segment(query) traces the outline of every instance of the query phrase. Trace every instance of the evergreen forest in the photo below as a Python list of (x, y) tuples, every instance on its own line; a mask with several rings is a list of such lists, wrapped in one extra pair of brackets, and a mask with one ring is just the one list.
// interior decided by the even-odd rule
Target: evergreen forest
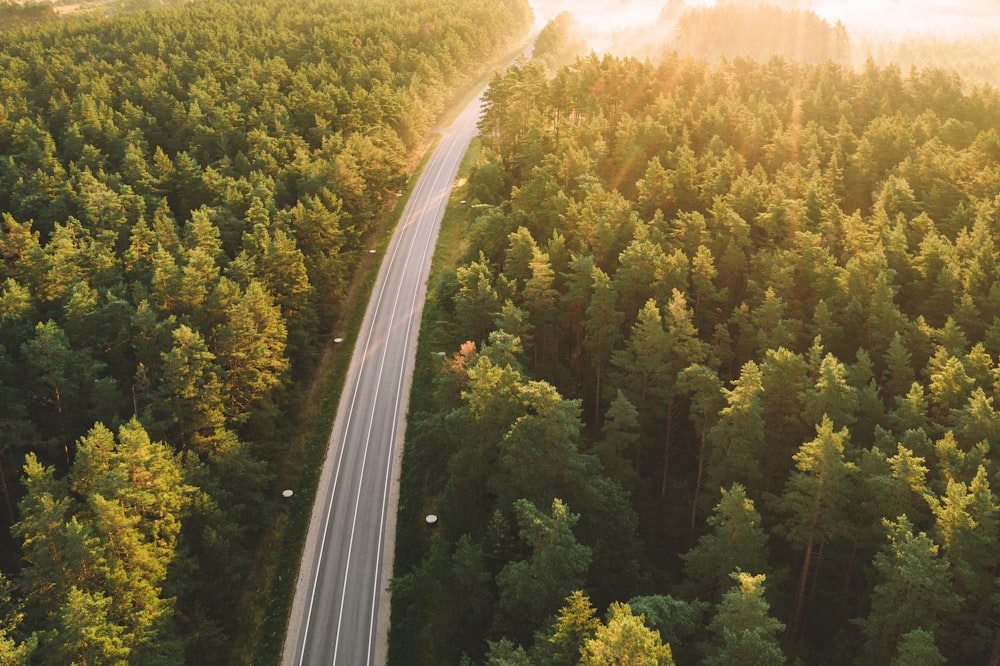
[[(247, 606), (266, 604), (245, 582), (277, 492), (272, 484), (287, 449), (290, 427), (311, 375), (378, 218), (392, 208), (443, 109), (526, 35), (532, 13), (521, 0), (302, 0), (201, 0), (170, 8), (103, 18), (61, 19), (30, 30), (8, 25), (0, 49), (0, 526), (0, 665), (233, 664), (245, 638), (241, 614)], [(4, 12), (37, 10), (3, 2)]]
[(590, 54), (552, 72), (552, 51), (573, 41), (544, 31), (536, 57), (495, 75), (486, 97), (481, 154), (468, 179), (465, 257), (432, 283), (426, 337), (429, 387), (412, 402), (399, 523), (418, 524), (424, 511), (441, 517), (435, 528), (401, 533), (393, 591), (393, 664), (908, 664), (997, 664), (1000, 660), (1000, 468), (1000, 166), (1000, 94), (991, 87), (970, 87), (949, 72), (881, 66), (724, 58), (711, 62), (674, 54), (654, 62)]

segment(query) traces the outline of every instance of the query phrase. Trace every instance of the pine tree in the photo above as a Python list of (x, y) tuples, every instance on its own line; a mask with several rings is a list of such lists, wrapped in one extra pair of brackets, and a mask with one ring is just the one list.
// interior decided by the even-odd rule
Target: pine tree
[(803, 440), (810, 436), (813, 424), (807, 423), (804, 417), (804, 405), (810, 384), (807, 361), (799, 354), (782, 348), (768, 350), (763, 361), (760, 365), (762, 392), (760, 397), (768, 443), (768, 453), (765, 457), (763, 487), (766, 492), (773, 492), (779, 488), (782, 481), (787, 476), (793, 455)]
[(711, 429), (709, 435), (710, 446), (706, 462), (707, 487), (726, 487), (737, 481), (752, 491), (760, 488), (762, 480), (760, 461), (764, 456), (765, 438), (765, 427), (761, 402), (762, 386), (760, 368), (754, 361), (748, 361), (742, 368), (739, 376), (733, 383), (733, 389), (723, 389), (727, 404), (719, 413), (719, 420)]
[(209, 349), (202, 335), (187, 325), (181, 324), (172, 332), (173, 347), (168, 351), (160, 352), (163, 364), (160, 391), (166, 400), (157, 407), (164, 411), (163, 418), (174, 425), (172, 430), (181, 448), (190, 448), (202, 454), (209, 454), (217, 431), (225, 425), (222, 373), (215, 356)]
[(268, 407), (271, 393), (283, 382), (290, 363), (284, 354), (287, 330), (280, 311), (270, 296), (258, 282), (252, 281), (238, 301), (227, 310), (224, 324), (216, 332), (216, 355), (223, 371), (222, 389), (226, 397), (226, 416), (231, 423), (245, 422), (255, 410)]
[(554, 287), (555, 274), (548, 254), (535, 247), (529, 266), (530, 276), (525, 280), (521, 295), (521, 300), (531, 319), (535, 328), (536, 344), (534, 350), (534, 366), (539, 374), (544, 374), (543, 369), (548, 368), (554, 351), (555, 341), (558, 337), (554, 328), (558, 320), (556, 308), (559, 294)]
[(785, 657), (778, 642), (778, 637), (786, 629), (784, 624), (770, 616), (768, 603), (764, 598), (766, 576), (762, 574), (754, 575), (742, 572), (733, 572), (732, 577), (737, 584), (723, 595), (709, 629), (717, 636), (716, 651), (704, 661), (708, 666), (725, 666), (732, 664), (780, 665), (785, 663)]
[[(698, 592), (696, 596), (702, 599), (707, 598), (715, 602), (722, 596), (730, 580), (732, 571), (763, 571), (768, 568), (767, 555), (767, 536), (760, 526), (761, 517), (741, 484), (735, 482), (729, 490), (721, 489), (721, 497), (707, 521), (712, 531), (701, 536), (696, 546), (681, 556), (685, 566), (685, 576), (688, 587)], [(711, 591), (708, 595), (703, 594), (705, 590)]]
[[(171, 565), (177, 561), (182, 521), (197, 490), (188, 483), (179, 456), (162, 443), (152, 443), (141, 425), (134, 420), (120, 428), (117, 438), (99, 423), (78, 443), (78, 453), (67, 479), (55, 479), (53, 469), (40, 466), (30, 455), (25, 467), (28, 493), (20, 504), (22, 519), (12, 530), (22, 541), (26, 566), (22, 573), (22, 587), (29, 592), (31, 617), (42, 626), (38, 649), (47, 659), (63, 663), (118, 663), (149, 661), (154, 654), (167, 660), (182, 658), (174, 618), (174, 600), (162, 593)], [(181, 590), (186, 583), (178, 580), (173, 583)]]
[(613, 283), (606, 273), (596, 266), (593, 272), (593, 293), (586, 311), (584, 345), (589, 357), (594, 380), (593, 402), (594, 406), (594, 421), (599, 422), (602, 409), (602, 381), (614, 351), (621, 337), (620, 326), (625, 317), (617, 308), (618, 295)]
[(949, 478), (944, 492), (938, 498), (931, 492), (924, 496), (935, 517), (933, 536), (941, 548), (941, 553), (951, 564), (955, 593), (961, 600), (961, 610), (937, 632), (943, 639), (956, 645), (952, 652), (955, 658), (965, 661), (976, 661), (984, 658), (992, 648), (994, 633), (990, 627), (992, 623), (987, 617), (993, 607), (992, 586), (983, 585), (983, 581), (994, 579), (995, 553), (1000, 530), (1000, 503), (990, 488), (985, 467), (980, 466), (969, 484)]
[(638, 480), (638, 471), (633, 464), (639, 439), (639, 424), (638, 411), (619, 388), (617, 394), (606, 412), (602, 429), (602, 438), (595, 446), (595, 450), (607, 474), (627, 488), (634, 488)]
[(73, 586), (67, 592), (66, 601), (58, 611), (55, 626), (47, 636), (42, 648), (52, 662), (77, 664), (81, 666), (94, 666), (106, 664), (110, 666), (127, 666), (132, 653), (123, 627), (112, 620), (112, 598), (100, 592), (90, 593)]
[(28, 666), (30, 658), (37, 645), (37, 636), (30, 636), (26, 639), (18, 642), (15, 636), (23, 619), (23, 612), (20, 604), (16, 604), (12, 598), (13, 584), (0, 572), (0, 666)]
[(833, 423), (826, 415), (816, 427), (816, 438), (803, 444), (795, 455), (796, 469), (789, 479), (780, 501), (781, 508), (788, 517), (780, 531), (795, 549), (804, 552), (791, 620), (790, 632), (793, 637), (797, 635), (805, 609), (806, 591), (810, 576), (818, 578), (824, 547), (829, 542), (850, 533), (848, 518), (852, 489), (851, 480), (856, 468), (854, 463), (845, 461), (845, 450), (849, 436), (846, 427), (835, 433)]
[(707, 625), (705, 618), (712, 606), (707, 602), (699, 600), (693, 601), (684, 601), (668, 595), (649, 595), (631, 598), (628, 603), (634, 614), (643, 616), (646, 625), (659, 632), (664, 643), (670, 645), (672, 654), (679, 663), (695, 663), (702, 657), (697, 643), (701, 638)]
[(895, 521), (883, 520), (888, 540), (872, 560), (879, 580), (872, 592), (871, 607), (868, 617), (860, 622), (866, 637), (866, 654), (875, 662), (888, 662), (903, 637), (918, 628), (933, 633), (940, 627), (942, 617), (956, 608), (959, 600), (952, 590), (952, 578), (948, 561), (939, 555), (939, 547), (923, 532), (914, 534), (912, 525), (904, 515)]
[(480, 254), (479, 260), (457, 270), (459, 290), (455, 297), (455, 312), (456, 320), (462, 322), (465, 338), (479, 344), (486, 339), (492, 327), (494, 319), (500, 311), (503, 302), (500, 295), (494, 285), (494, 279), (485, 256)]
[(644, 618), (633, 614), (628, 604), (613, 603), (608, 611), (606, 622), (597, 627), (594, 637), (586, 641), (581, 654), (580, 664), (587, 666), (620, 665), (651, 666), (673, 666), (674, 662), (672, 656), (670, 646), (662, 643), (659, 632), (649, 629), (644, 623)]
[(885, 368), (882, 385), (887, 396), (893, 397), (905, 395), (916, 378), (912, 366), (912, 356), (906, 347), (898, 330), (893, 336), (885, 355)]
[(855, 412), (858, 405), (857, 389), (847, 382), (847, 368), (830, 353), (823, 357), (814, 386), (808, 389), (803, 397), (805, 419), (817, 424), (824, 416), (828, 417), (836, 427), (850, 427), (856, 420)]
[(722, 383), (714, 370), (699, 364), (693, 364), (678, 374), (678, 389), (682, 392), (690, 395), (689, 417), (699, 437), (698, 466), (692, 503), (691, 520), (691, 530), (695, 529), (698, 502), (702, 485), (707, 445), (709, 434), (724, 403)]
[(566, 605), (561, 608), (552, 626), (551, 634), (547, 638), (548, 645), (540, 650), (545, 656), (545, 663), (554, 666), (574, 666), (579, 663), (581, 652), (588, 641), (592, 639), (601, 623), (589, 598), (578, 590), (566, 597)]
[(583, 462), (578, 451), (581, 426), (579, 401), (564, 399), (553, 386), (545, 382), (531, 381), (520, 387), (520, 399), (524, 413), (515, 420), (499, 442), (499, 455), (488, 485), (500, 506), (507, 506), (519, 499), (526, 499), (538, 505), (549, 503), (554, 496), (566, 497), (584, 478)]
[[(668, 400), (668, 386), (671, 380), (668, 350), (670, 338), (664, 329), (661, 312), (655, 301), (650, 298), (640, 311), (624, 348), (612, 354), (612, 364), (616, 372), (614, 381), (636, 407), (644, 435), (643, 441), (648, 442), (653, 431), (658, 430), (654, 425), (659, 421), (658, 417)], [(640, 466), (641, 446), (636, 448), (636, 469)]]
[(576, 542), (572, 529), (579, 519), (578, 515), (571, 513), (561, 500), (555, 498), (549, 515), (542, 513), (528, 500), (518, 500), (514, 505), (522, 539), (532, 553), (528, 558), (508, 563), (497, 576), (496, 581), (499, 591), (498, 609), (505, 624), (515, 631), (515, 636), (529, 634), (532, 628), (539, 627), (548, 616), (557, 613), (560, 602), (569, 591), (581, 588), (591, 559), (591, 549)]
[(920, 629), (915, 629), (908, 632), (901, 637), (893, 663), (898, 666), (944, 666), (948, 660), (942, 655), (935, 644), (934, 633)]

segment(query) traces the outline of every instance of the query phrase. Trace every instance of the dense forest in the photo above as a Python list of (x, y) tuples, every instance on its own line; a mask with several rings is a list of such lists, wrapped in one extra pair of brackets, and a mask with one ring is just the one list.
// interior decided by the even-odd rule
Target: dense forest
[(403, 497), (430, 498), (401, 506), (401, 524), (418, 522), (423, 509), (441, 517), (434, 531), (406, 535), (397, 553), (421, 552), (396, 564), (392, 663), (584, 664), (987, 663), (1000, 662), (1000, 509), (997, 447), (1000, 433), (1000, 166), (1000, 94), (992, 88), (965, 89), (957, 77), (940, 71), (793, 63), (782, 59), (701, 61), (675, 55), (654, 63), (590, 55), (550, 76), (543, 62), (522, 62), (493, 78), (483, 119), (483, 156), (468, 179), (468, 256), (433, 284), (428, 349), (447, 351), (429, 371), (433, 389), (413, 398)]
[(128, 664), (227, 663), (244, 599), (242, 585), (268, 512), (265, 492), (287, 444), (287, 426), (360, 256), (367, 252), (369, 230), (398, 193), (445, 105), (523, 37), (532, 18), (526, 2), (478, 0), (456, 4), (442, 0), (307, 0), (303, 2), (205, 0), (178, 8), (130, 14), (109, 20), (73, 20), (5, 34), (0, 53), (0, 519), (0, 664)]
[(70, 0), (61, 0), (57, 3), (49, 0), (0, 0), (0, 33), (32, 28), (60, 21), (70, 21), (85, 17), (95, 17), (106, 18), (119, 14), (181, 5), (190, 0), (81, 0), (77, 2)]
[(6, 31), (17, 30), (58, 20), (59, 16), (52, 4), (47, 2), (43, 3), (32, 2), (23, 4), (14, 2), (10, 0), (2, 0), (0, 4), (0, 31)]

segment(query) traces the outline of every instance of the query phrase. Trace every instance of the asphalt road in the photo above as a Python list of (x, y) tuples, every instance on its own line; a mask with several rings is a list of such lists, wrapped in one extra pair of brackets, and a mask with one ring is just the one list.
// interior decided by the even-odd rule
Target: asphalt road
[(388, 598), (385, 590), (391, 571), (399, 455), (402, 445), (413, 364), (431, 258), (440, 224), (461, 160), (476, 130), (482, 100), (478, 96), (441, 135), (441, 140), (423, 170), (406, 205), (385, 256), (359, 333), (331, 437), (330, 450), (321, 476), (286, 637), (282, 663), (287, 666), (339, 665), (350, 666), (384, 663), (388, 625)]

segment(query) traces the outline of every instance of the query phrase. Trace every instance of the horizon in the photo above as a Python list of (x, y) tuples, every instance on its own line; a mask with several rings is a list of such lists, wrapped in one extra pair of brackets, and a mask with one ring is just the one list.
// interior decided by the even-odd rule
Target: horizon
[[(996, 33), (1000, 25), (1000, 4), (989, 0), (969, 3), (949, 0), (867, 0), (863, 3), (856, 0), (832, 0), (789, 2), (761, 2), (749, 0), (745, 3), (809, 10), (832, 24), (840, 21), (854, 38), (880, 38), (894, 41), (927, 36), (949, 39), (987, 36)], [(535, 12), (539, 28), (564, 10), (573, 14), (585, 29), (605, 32), (656, 24), (670, 0), (586, 0), (572, 3), (568, 0), (534, 0), (530, 3)], [(716, 6), (716, 0), (685, 0), (688, 9)]]

